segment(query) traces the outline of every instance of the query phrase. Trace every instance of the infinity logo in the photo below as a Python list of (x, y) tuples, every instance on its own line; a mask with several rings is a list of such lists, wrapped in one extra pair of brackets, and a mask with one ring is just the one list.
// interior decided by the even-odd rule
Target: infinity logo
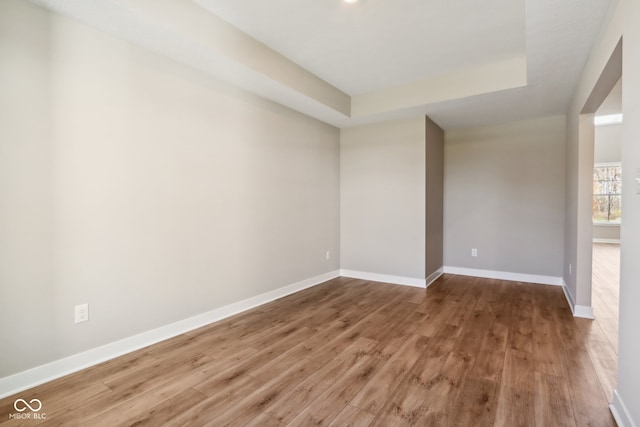
[[(42, 408), (42, 404), (40, 400), (38, 399), (33, 399), (28, 402), (23, 399), (17, 399), (14, 403), (14, 407), (16, 411), (20, 412), (24, 412), (27, 408), (31, 410), (33, 412), (37, 412), (41, 410)], [(35, 403), (34, 402), (37, 404), (37, 409), (33, 407), (36, 406), (36, 405), (32, 406), (30, 405)], [(20, 402), (22, 405), (18, 406)]]

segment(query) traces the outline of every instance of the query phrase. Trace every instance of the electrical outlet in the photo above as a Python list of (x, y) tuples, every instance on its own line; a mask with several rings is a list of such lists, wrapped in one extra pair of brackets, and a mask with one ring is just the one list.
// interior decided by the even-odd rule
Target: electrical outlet
[(571, 277), (572, 273), (572, 264), (569, 264), (569, 274)]
[(75, 323), (79, 323), (89, 321), (88, 304), (82, 304), (80, 305), (76, 305), (75, 308)]
[(477, 257), (478, 255), (478, 249), (476, 248), (472, 248), (471, 250), (471, 254), (473, 257)]
[(328, 249), (326, 252), (326, 260), (329, 260), (330, 258), (330, 252)]

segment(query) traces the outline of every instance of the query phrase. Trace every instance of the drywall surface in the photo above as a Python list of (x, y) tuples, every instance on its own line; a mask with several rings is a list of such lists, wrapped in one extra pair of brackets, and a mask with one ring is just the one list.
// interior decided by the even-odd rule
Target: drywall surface
[(640, 311), (637, 307), (640, 303), (640, 241), (640, 191), (636, 179), (640, 177), (640, 28), (640, 4), (636, 1), (623, 1), (624, 8), (623, 77), (623, 111), (624, 115), (622, 153), (623, 183), (623, 194), (622, 198), (623, 214), (621, 230), (621, 251), (619, 351), (617, 392), (620, 400), (624, 403), (631, 419), (629, 425), (640, 425), (640, 407), (637, 403), (640, 395), (640, 344), (637, 325), (640, 324)]
[[(55, 296), (53, 274), (53, 210), (51, 122), (50, 118), (51, 98), (51, 76), (49, 66), (53, 48), (48, 41), (50, 24), (49, 14), (25, 2), (0, 2), (0, 344), (0, 377), (14, 371), (41, 364), (49, 360), (56, 343), (55, 336), (56, 320), (51, 307)], [(23, 11), (28, 11), (28, 22), (22, 22)]]
[[(564, 158), (565, 116), (555, 116), (494, 126), (445, 131), (445, 266), (561, 277), (564, 216)], [(471, 256), (474, 248), (478, 250), (477, 257)]]
[[(3, 94), (0, 104), (0, 232), (0, 307), (1, 377), (195, 315), (339, 268), (339, 130), (211, 79), (196, 71), (23, 1), (0, 2), (0, 85)], [(74, 304), (89, 303), (89, 322), (74, 325)]]
[(443, 255), (444, 221), (443, 215), (444, 203), (444, 131), (427, 116), (426, 121), (426, 260), (425, 265), (427, 278), (443, 267)]
[(617, 163), (621, 161), (622, 149), (622, 124), (615, 124), (613, 125), (595, 126), (594, 143), (594, 161), (596, 164), (603, 163)]
[[(603, 101), (610, 92), (602, 89), (593, 91), (621, 39), (624, 4), (620, 1), (616, 8), (610, 11), (601, 33), (593, 47), (589, 59), (577, 84), (574, 96), (568, 110), (567, 117), (566, 168), (565, 233), (563, 279), (574, 302), (578, 305), (591, 307), (591, 246), (593, 229), (592, 224), (592, 185), (594, 154), (594, 127), (590, 117), (600, 106), (598, 102), (593, 100), (592, 93), (598, 93)], [(610, 88), (614, 87), (621, 77), (614, 72), (608, 72), (604, 79), (610, 84)]]
[(340, 204), (341, 216), (341, 269), (421, 279), (425, 279), (425, 117), (416, 119), (397, 121), (351, 128), (341, 129), (340, 168), (341, 192)]
[(601, 239), (613, 241), (619, 241), (620, 237), (620, 225), (603, 225), (593, 224), (593, 237), (594, 241)]

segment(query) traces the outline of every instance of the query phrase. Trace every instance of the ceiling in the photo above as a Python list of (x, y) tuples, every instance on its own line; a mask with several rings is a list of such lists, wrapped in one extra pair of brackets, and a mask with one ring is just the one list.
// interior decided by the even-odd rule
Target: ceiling
[(474, 0), (439, 1), (409, 0), (363, 0), (359, 3), (348, 4), (341, 1), (293, 0), (193, 0), (198, 4), (350, 95), (367, 93), (478, 65), (506, 59), (525, 53), (525, 0), (491, 0), (489, 9), (486, 2)]
[(426, 114), (445, 129), (485, 125), (566, 112), (577, 81), (612, 0), (458, 0), (443, 2), (416, 0), (363, 0), (353, 5), (337, 0), (111, 0), (31, 0), (36, 3), (191, 66), (230, 83), (338, 127), (343, 127)]

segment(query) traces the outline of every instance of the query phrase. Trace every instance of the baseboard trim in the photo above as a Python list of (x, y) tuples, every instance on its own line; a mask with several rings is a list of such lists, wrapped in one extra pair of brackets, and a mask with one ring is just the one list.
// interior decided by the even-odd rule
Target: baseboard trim
[(562, 278), (553, 276), (538, 275), (507, 272), (457, 267), (445, 266), (444, 269), (444, 273), (458, 275), (503, 280), (539, 284), (558, 286), (562, 286)]
[(625, 405), (618, 392), (616, 388), (613, 393), (612, 403), (609, 406), (611, 412), (616, 422), (619, 427), (637, 427), (637, 425), (631, 417), (626, 405)]
[(354, 278), (364, 280), (380, 282), (422, 288), (426, 288), (426, 279), (418, 279), (406, 277), (382, 274), (358, 271), (340, 269), (340, 275), (344, 277)]
[(620, 244), (620, 239), (613, 239), (597, 238), (593, 238), (593, 243), (597, 243), (616, 244)]
[(0, 399), (92, 366), (196, 329), (294, 293), (317, 285), (340, 276), (340, 270), (335, 270), (280, 288), (198, 315), (95, 348), (24, 371), (0, 379)]
[(432, 284), (439, 278), (444, 274), (444, 269), (445, 268), (441, 267), (434, 272), (428, 276), (425, 280), (425, 287), (427, 288)]
[(594, 316), (592, 307), (584, 306), (580, 305), (576, 305), (574, 308), (573, 313), (574, 317), (589, 319), (595, 319), (595, 316)]
[(592, 307), (579, 305), (576, 305), (572, 296), (564, 280), (562, 280), (562, 287), (564, 294), (572, 313), (574, 317), (590, 319), (595, 319), (593, 312)]

